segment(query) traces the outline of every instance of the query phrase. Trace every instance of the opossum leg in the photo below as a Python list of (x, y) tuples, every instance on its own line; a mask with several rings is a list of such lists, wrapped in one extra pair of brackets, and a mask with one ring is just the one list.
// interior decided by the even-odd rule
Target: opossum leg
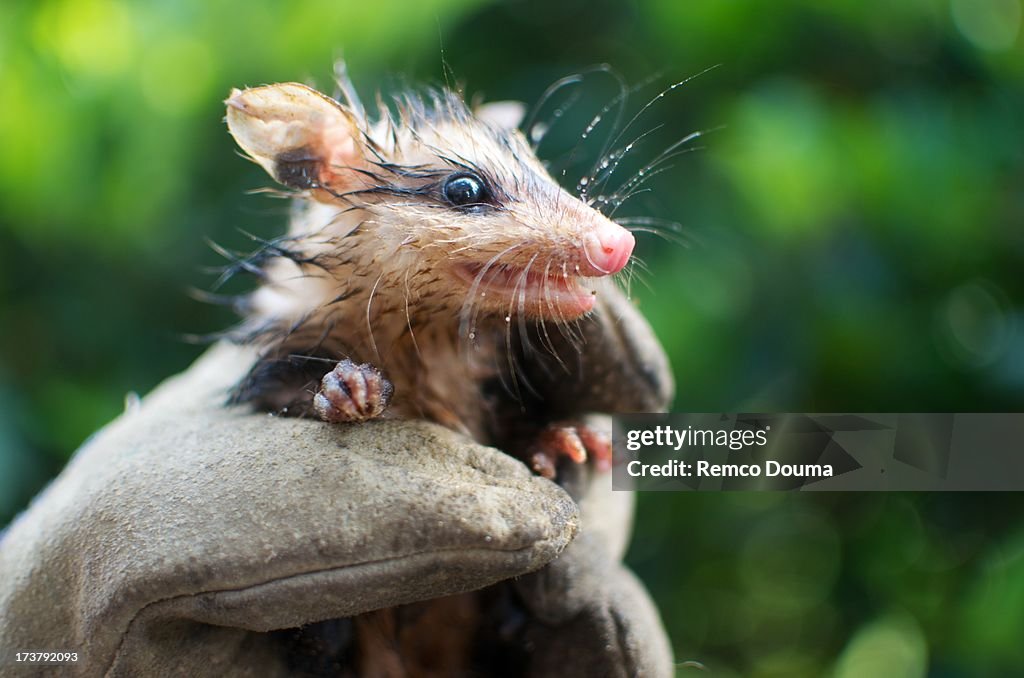
[(612, 450), (611, 439), (606, 433), (581, 422), (557, 422), (549, 425), (542, 430), (529, 450), (528, 461), (531, 467), (537, 474), (550, 479), (555, 479), (557, 464), (561, 457), (568, 457), (573, 463), (581, 464), (592, 458), (597, 470), (603, 472), (610, 471), (612, 464)]
[(345, 358), (321, 379), (321, 389), (314, 395), (313, 406), (318, 416), (325, 421), (333, 423), (356, 422), (377, 418), (383, 413), (387, 406), (393, 391), (393, 386), (381, 373), (378, 369), (369, 364), (356, 364)]

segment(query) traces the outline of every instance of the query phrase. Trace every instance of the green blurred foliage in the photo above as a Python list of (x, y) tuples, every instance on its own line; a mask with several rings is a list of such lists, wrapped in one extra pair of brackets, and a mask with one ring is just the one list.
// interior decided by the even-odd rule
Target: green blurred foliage
[[(719, 65), (658, 100), (636, 124), (649, 133), (624, 176), (689, 131), (712, 130), (621, 212), (681, 222), (681, 233), (642, 237), (637, 250), (647, 268), (631, 287), (671, 354), (679, 387), (676, 409), (697, 411), (1019, 411), (1024, 403), (1024, 60), (1021, 0), (911, 0), (903, 3), (638, 1), (434, 0), (430, 2), (47, 0), (0, 5), (0, 524), (14, 516), (89, 434), (119, 412), (127, 391), (146, 392), (203, 350), (182, 337), (221, 330), (234, 320), (224, 310), (191, 300), (188, 288), (209, 288), (217, 259), (205, 239), (243, 250), (251, 245), (242, 231), (267, 236), (282, 231), (286, 207), (279, 201), (245, 193), (268, 183), (258, 169), (238, 158), (222, 124), (222, 100), (232, 87), (286, 80), (329, 82), (331, 62), (344, 54), (362, 91), (446, 79), (442, 59), (470, 93), (535, 102), (550, 82), (593, 64), (610, 62), (631, 84), (661, 74), (633, 97), (633, 112), (666, 85)], [(630, 561), (650, 587), (669, 627), (683, 675), (699, 675), (701, 663), (719, 676), (1003, 676), (1024, 672), (1024, 499), (1014, 495), (775, 495), (653, 493), (642, 497)], [(589, 75), (580, 113), (566, 114), (543, 145), (556, 167), (594, 111), (617, 93), (612, 80)]]

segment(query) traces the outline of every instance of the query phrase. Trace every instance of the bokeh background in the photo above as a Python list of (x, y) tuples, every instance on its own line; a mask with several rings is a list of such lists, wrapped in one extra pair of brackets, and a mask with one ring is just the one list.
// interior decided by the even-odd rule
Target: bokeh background
[[(632, 289), (671, 354), (679, 387), (675, 409), (693, 411), (1020, 411), (1024, 403), (1024, 44), (1021, 0), (907, 0), (901, 3), (653, 1), (242, 1), (42, 0), (0, 3), (0, 526), (16, 514), (94, 430), (118, 414), (128, 391), (144, 392), (190, 363), (203, 348), (182, 338), (222, 329), (235, 320), (226, 310), (192, 300), (188, 288), (209, 289), (215, 277), (203, 268), (223, 264), (205, 240), (243, 251), (253, 246), (243, 231), (265, 237), (282, 231), (286, 205), (245, 191), (268, 185), (260, 170), (238, 157), (220, 119), (229, 87), (307, 79), (329, 86), (332, 60), (343, 54), (363, 92), (446, 79), (441, 56), (469, 93), (532, 102), (556, 79), (596, 64), (610, 63), (630, 85), (653, 79), (630, 99), (633, 112), (665, 86), (716, 66), (658, 101), (637, 121), (637, 131), (650, 131), (622, 177), (690, 131), (710, 131), (619, 212), (679, 222), (640, 239), (638, 253), (649, 269)], [(1003, 676), (1024, 674), (1024, 496), (1014, 494), (654, 494), (642, 496), (630, 562), (653, 591), (681, 662), (697, 661), (717, 676)], [(578, 103), (554, 125), (540, 150), (572, 180), (581, 168), (565, 161), (591, 114), (619, 91), (613, 77), (588, 75)], [(678, 673), (700, 675), (690, 662)]]

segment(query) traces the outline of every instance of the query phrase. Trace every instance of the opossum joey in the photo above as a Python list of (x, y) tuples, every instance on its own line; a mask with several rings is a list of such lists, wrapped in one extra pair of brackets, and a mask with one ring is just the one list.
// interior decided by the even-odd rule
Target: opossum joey
[(379, 117), (371, 121), (345, 81), (345, 104), (306, 86), (289, 83), (233, 91), (227, 102), (227, 124), (238, 145), (279, 183), (295, 191), (299, 199), (288, 236), (274, 243), (276, 254), (263, 269), (264, 285), (248, 300), (248, 317), (237, 337), (263, 346), (263, 359), (237, 391), (235, 399), (289, 414), (313, 414), (336, 423), (391, 416), (429, 419), (528, 458), (536, 471), (551, 477), (561, 455), (580, 463), (591, 455), (602, 469), (610, 464), (608, 438), (572, 423), (585, 413), (664, 410), (673, 391), (666, 361), (646, 322), (608, 278), (624, 269), (634, 249), (633, 234), (558, 186), (518, 129), (514, 106), (493, 104), (470, 110), (459, 95), (446, 90), (397, 97), (394, 111), (378, 101)]

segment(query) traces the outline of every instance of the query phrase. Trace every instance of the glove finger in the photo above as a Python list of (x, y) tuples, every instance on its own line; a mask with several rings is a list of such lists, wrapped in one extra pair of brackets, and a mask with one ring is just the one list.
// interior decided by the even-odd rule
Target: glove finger
[(616, 678), (666, 678), (673, 675), (673, 658), (666, 634), (653, 604), (644, 588), (626, 568), (619, 566), (609, 572), (602, 588), (604, 597), (593, 606), (587, 608), (565, 623), (555, 626), (536, 622), (528, 633), (530, 658), (528, 675), (532, 678), (545, 678), (570, 675)]

